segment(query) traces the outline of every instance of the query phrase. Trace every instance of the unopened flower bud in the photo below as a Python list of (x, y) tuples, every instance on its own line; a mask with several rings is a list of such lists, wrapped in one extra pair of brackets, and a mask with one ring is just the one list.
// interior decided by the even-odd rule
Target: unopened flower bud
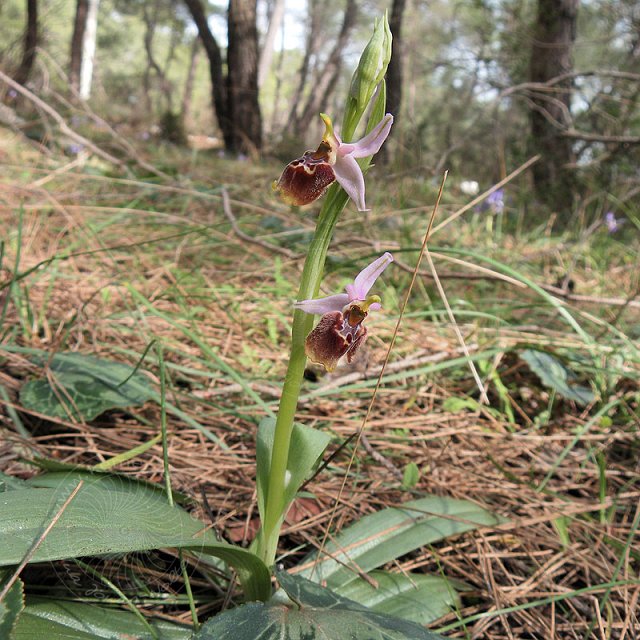
[(360, 119), (366, 110), (379, 84), (384, 78), (391, 56), (392, 36), (386, 14), (381, 19), (376, 21), (373, 33), (360, 58), (359, 63), (352, 78), (347, 106), (345, 113), (343, 128), (343, 133), (346, 140), (351, 138)]

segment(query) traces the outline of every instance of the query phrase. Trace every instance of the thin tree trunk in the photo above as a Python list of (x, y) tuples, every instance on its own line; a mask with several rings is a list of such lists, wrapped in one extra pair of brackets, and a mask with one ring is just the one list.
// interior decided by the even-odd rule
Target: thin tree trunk
[(15, 73), (14, 80), (20, 84), (25, 85), (29, 78), (35, 61), (37, 42), (38, 44), (38, 9), (37, 0), (27, 0), (26, 4), (27, 12), (27, 16), (22, 59), (20, 65)]
[[(162, 94), (166, 102), (166, 110), (172, 111), (172, 94), (171, 87), (163, 70), (155, 59), (153, 51), (153, 41), (155, 33), (156, 21), (149, 8), (148, 3), (145, 3), (143, 7), (143, 17), (145, 24), (144, 44), (147, 57), (147, 65), (144, 76), (145, 95), (149, 110), (151, 111), (152, 103), (150, 94), (151, 88), (151, 69), (158, 78)], [(153, 10), (153, 14), (157, 15), (160, 3), (156, 0), (155, 6)]]
[(281, 40), (281, 45), (275, 74), (276, 82), (274, 94), (273, 107), (269, 132), (274, 132), (279, 126), (278, 120), (281, 110), (280, 111), (281, 92), (283, 80), (283, 70), (285, 54), (285, 47), (286, 37), (285, 30), (283, 25)]
[(299, 135), (310, 120), (322, 110), (322, 106), (329, 100), (339, 76), (342, 63), (342, 54), (348, 42), (350, 32), (356, 22), (357, 10), (356, 0), (347, 0), (343, 21), (339, 35), (326, 63), (322, 70), (309, 95), (302, 113), (296, 120), (295, 129)]
[(320, 46), (321, 38), (321, 23), (319, 11), (319, 4), (311, 2), (308, 6), (308, 25), (304, 56), (298, 74), (298, 83), (291, 102), (291, 107), (287, 121), (289, 123), (297, 121), (297, 116), (308, 77), (311, 59), (317, 52)]
[(79, 95), (82, 100), (88, 100), (90, 97), (96, 47), (97, 33), (98, 10), (100, 0), (88, 0), (88, 8), (85, 31), (83, 41), (83, 47), (80, 78)]
[(229, 114), (232, 114), (233, 130), (233, 144), (229, 151), (254, 154), (260, 151), (262, 146), (262, 125), (260, 108), (258, 100), (258, 39), (256, 23), (256, 0), (230, 0), (228, 15), (228, 41), (227, 64), (228, 68), (227, 85)]
[(196, 71), (200, 50), (200, 41), (198, 37), (195, 37), (192, 45), (190, 61), (188, 72), (185, 84), (181, 107), (181, 118), (183, 123), (186, 123), (190, 115)]
[(275, 39), (278, 31), (282, 25), (284, 16), (285, 0), (275, 0), (267, 31), (260, 55), (258, 70), (258, 87), (261, 88), (269, 71), (273, 57)]
[(387, 112), (393, 114), (395, 119), (396, 123), (400, 112), (402, 97), (402, 84), (403, 80), (402, 61), (402, 41), (401, 32), (403, 16), (406, 4), (406, 0), (393, 0), (389, 24), (393, 39), (392, 42), (392, 55), (388, 66), (386, 78), (387, 100)]
[[(386, 80), (386, 111), (394, 115), (396, 130), (402, 101), (403, 67), (402, 52), (402, 39), (401, 32), (403, 16), (406, 4), (406, 0), (393, 0), (389, 24), (392, 35), (392, 55), (387, 69)], [(380, 151), (379, 155), (380, 159), (383, 163), (388, 164), (391, 160), (390, 146), (386, 143)]]
[(70, 85), (73, 92), (77, 93), (79, 89), (83, 48), (85, 30), (89, 5), (88, 0), (77, 0), (73, 34), (72, 35), (70, 55), (69, 76)]
[(224, 80), (221, 51), (208, 25), (207, 18), (201, 0), (184, 0), (198, 29), (199, 36), (201, 40), (209, 61), (209, 65), (214, 113), (221, 131), (226, 149), (231, 150), (234, 146), (234, 138), (230, 121), (227, 98), (227, 88)]
[[(574, 160), (571, 140), (561, 134), (571, 125), (571, 102), (572, 80), (556, 84), (547, 91), (539, 91), (532, 99), (532, 108), (530, 115), (533, 150), (542, 155), (541, 160), (532, 169), (536, 192), (539, 199), (560, 212), (565, 219), (570, 214), (576, 182), (575, 175), (563, 167)], [(577, 15), (579, 0), (538, 0), (538, 12), (530, 63), (530, 81), (538, 83), (544, 83), (573, 70), (572, 49), (576, 34)]]

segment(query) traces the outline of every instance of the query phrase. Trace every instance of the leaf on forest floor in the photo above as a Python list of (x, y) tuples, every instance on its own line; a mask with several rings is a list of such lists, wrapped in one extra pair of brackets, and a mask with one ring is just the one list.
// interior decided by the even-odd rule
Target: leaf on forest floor
[(139, 406), (155, 397), (151, 382), (147, 376), (128, 365), (74, 352), (56, 353), (47, 364), (51, 377), (28, 381), (21, 387), (20, 400), (24, 408), (55, 418), (70, 420), (90, 421), (109, 409)]
[(519, 355), (528, 364), (531, 369), (541, 380), (544, 385), (552, 389), (565, 398), (573, 401), (582, 406), (589, 404), (595, 400), (595, 396), (590, 388), (572, 383), (576, 378), (575, 373), (568, 368), (557, 358), (546, 352), (534, 350), (525, 350)]

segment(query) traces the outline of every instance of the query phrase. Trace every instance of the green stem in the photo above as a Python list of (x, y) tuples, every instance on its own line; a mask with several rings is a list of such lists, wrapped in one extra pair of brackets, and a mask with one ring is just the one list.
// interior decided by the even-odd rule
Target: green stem
[[(313, 316), (296, 309), (293, 317), (291, 354), (283, 386), (276, 422), (268, 485), (265, 497), (265, 512), (261, 530), (256, 540), (256, 554), (269, 566), (274, 564), (280, 530), (288, 505), (284, 504), (285, 480), (294, 420), (306, 362), (305, 339), (313, 327)], [(336, 223), (348, 200), (348, 195), (335, 183), (330, 189), (320, 213), (314, 236), (311, 243), (304, 267), (297, 299), (304, 300), (316, 297), (319, 291), (328, 249)], [(346, 142), (351, 139), (367, 105), (354, 103), (347, 107), (343, 124), (343, 138)], [(366, 130), (368, 134), (385, 115), (386, 89), (383, 81), (373, 104)], [(365, 171), (369, 165), (371, 158), (360, 160), (361, 169)]]
[[(281, 524), (285, 514), (284, 494), (286, 473), (292, 429), (306, 363), (305, 338), (313, 327), (313, 316), (296, 309), (294, 313), (292, 329), (292, 343), (289, 363), (283, 386), (275, 428), (274, 441), (266, 498), (265, 515), (261, 533), (259, 537), (257, 553), (269, 567), (274, 563)], [(305, 263), (297, 299), (302, 300), (316, 297), (321, 283), (327, 253), (335, 225), (348, 200), (347, 194), (334, 184), (328, 195), (320, 214), (314, 237), (311, 242)]]

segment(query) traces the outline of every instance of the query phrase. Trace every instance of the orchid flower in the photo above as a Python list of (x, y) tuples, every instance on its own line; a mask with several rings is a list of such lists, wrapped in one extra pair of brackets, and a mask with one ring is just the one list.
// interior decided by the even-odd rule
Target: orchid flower
[(393, 256), (387, 252), (360, 272), (352, 283), (345, 287), (346, 292), (317, 299), (312, 299), (296, 302), (294, 306), (307, 313), (323, 315), (315, 328), (308, 335), (305, 342), (305, 348), (307, 355), (312, 361), (323, 365), (327, 371), (333, 371), (342, 357), (346, 356), (347, 362), (351, 362), (358, 349), (365, 341), (368, 330), (362, 325), (369, 312), (381, 309), (380, 296), (368, 294), (376, 280), (393, 260)]
[(274, 182), (273, 187), (287, 204), (302, 205), (311, 203), (321, 196), (329, 185), (337, 180), (348, 195), (356, 204), (359, 211), (366, 211), (364, 178), (362, 170), (356, 160), (374, 155), (379, 150), (389, 134), (393, 121), (393, 116), (387, 113), (371, 132), (355, 143), (344, 143), (334, 129), (331, 119), (325, 114), (320, 114), (326, 128), (323, 138), (316, 151), (308, 151), (301, 157), (291, 162), (285, 167), (278, 181)]

